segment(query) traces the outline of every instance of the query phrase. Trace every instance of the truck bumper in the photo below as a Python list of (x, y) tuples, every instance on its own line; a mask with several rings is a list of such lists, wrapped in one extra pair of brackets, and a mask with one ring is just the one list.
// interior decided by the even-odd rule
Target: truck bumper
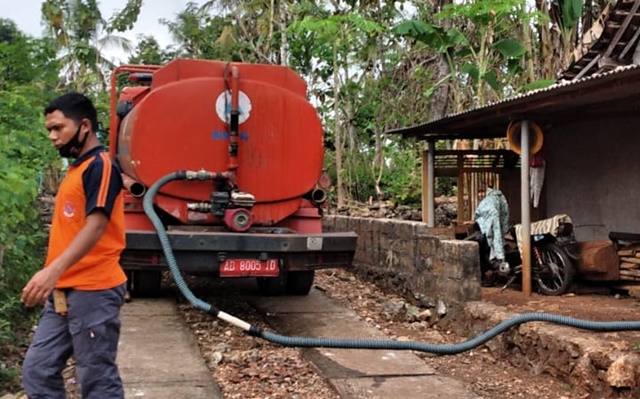
[[(312, 270), (337, 267), (351, 267), (357, 244), (357, 235), (353, 232), (345, 232), (310, 234), (256, 234), (196, 231), (167, 231), (169, 242), (181, 271), (196, 274), (219, 274), (220, 266), (226, 259), (257, 259), (261, 260), (274, 259), (280, 260), (283, 268), (290, 271), (303, 270)], [(121, 256), (121, 264), (125, 270), (163, 270), (168, 268), (157, 233), (149, 231), (128, 231), (126, 235), (126, 247)]]

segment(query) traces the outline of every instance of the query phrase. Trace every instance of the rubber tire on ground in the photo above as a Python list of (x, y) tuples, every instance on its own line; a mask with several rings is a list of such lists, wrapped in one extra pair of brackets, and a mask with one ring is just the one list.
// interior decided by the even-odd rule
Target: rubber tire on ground
[(162, 277), (162, 272), (153, 270), (152, 271), (146, 270), (134, 270), (132, 273), (133, 280), (131, 283), (132, 287), (131, 294), (134, 297), (145, 297), (147, 298), (160, 296)]
[(315, 270), (309, 271), (299, 271), (289, 272), (286, 284), (286, 294), (290, 295), (299, 296), (304, 296), (308, 295), (313, 285), (315, 274)]
[(286, 293), (287, 287), (287, 277), (286, 273), (282, 272), (279, 277), (257, 277), (256, 279), (258, 288), (260, 295), (265, 296), (280, 296)]
[(303, 296), (308, 295), (313, 285), (315, 274), (315, 270), (309, 271), (295, 271), (283, 272), (277, 277), (257, 277), (256, 280), (260, 294), (264, 296), (279, 296), (284, 295)]
[(126, 285), (126, 289), (131, 295), (133, 288), (133, 271), (129, 270), (128, 269), (125, 273), (127, 280)]
[[(551, 296), (557, 296), (565, 294), (570, 288), (573, 282), (574, 273), (575, 273), (573, 265), (570, 258), (562, 248), (556, 244), (552, 243), (548, 243), (543, 245), (540, 249), (542, 257), (551, 255), (563, 263), (563, 268), (559, 277), (562, 279), (561, 283), (557, 288), (549, 287), (543, 282), (541, 278), (537, 278), (536, 284), (541, 293)], [(534, 256), (533, 256), (531, 260), (536, 261)]]

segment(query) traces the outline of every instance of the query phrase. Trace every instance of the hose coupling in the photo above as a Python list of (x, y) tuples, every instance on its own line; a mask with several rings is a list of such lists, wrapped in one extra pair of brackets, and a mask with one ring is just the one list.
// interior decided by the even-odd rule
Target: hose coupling
[(209, 203), (203, 202), (199, 202), (201, 203), (188, 203), (187, 206), (187, 210), (195, 212), (208, 213), (212, 211), (212, 205)]
[(186, 179), (189, 180), (199, 180), (203, 181), (206, 180), (210, 180), (214, 178), (214, 174), (210, 172), (203, 170), (199, 170), (201, 171), (186, 171)]

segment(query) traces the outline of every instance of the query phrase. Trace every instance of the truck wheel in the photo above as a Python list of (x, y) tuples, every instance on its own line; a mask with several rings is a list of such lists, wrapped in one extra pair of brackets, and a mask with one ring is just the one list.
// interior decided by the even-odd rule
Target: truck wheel
[(131, 294), (135, 297), (159, 297), (161, 289), (162, 271), (147, 271), (135, 270), (132, 275), (133, 279), (132, 284), (132, 290)]
[(129, 294), (131, 294), (133, 287), (133, 271), (125, 271), (125, 274), (127, 279), (126, 286), (126, 290), (127, 290)]
[(308, 295), (313, 285), (315, 273), (315, 270), (309, 271), (301, 271), (289, 272), (288, 277), (286, 288), (286, 293), (289, 295), (303, 296)]
[(286, 292), (287, 284), (287, 275), (283, 272), (277, 277), (257, 277), (256, 279), (259, 291), (262, 296), (278, 296), (282, 295)]
[(133, 272), (129, 270), (128, 271), (124, 271), (127, 279), (126, 285), (125, 302), (131, 302), (132, 298), (133, 286)]

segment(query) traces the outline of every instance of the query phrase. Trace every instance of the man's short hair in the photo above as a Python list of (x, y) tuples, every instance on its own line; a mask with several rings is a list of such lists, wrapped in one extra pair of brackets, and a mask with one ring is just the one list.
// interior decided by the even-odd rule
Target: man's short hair
[(78, 124), (85, 118), (91, 122), (91, 131), (95, 133), (98, 127), (97, 116), (97, 112), (91, 100), (79, 93), (75, 92), (71, 92), (62, 95), (51, 101), (44, 111), (45, 116), (55, 111), (59, 111), (67, 117), (73, 120)]

